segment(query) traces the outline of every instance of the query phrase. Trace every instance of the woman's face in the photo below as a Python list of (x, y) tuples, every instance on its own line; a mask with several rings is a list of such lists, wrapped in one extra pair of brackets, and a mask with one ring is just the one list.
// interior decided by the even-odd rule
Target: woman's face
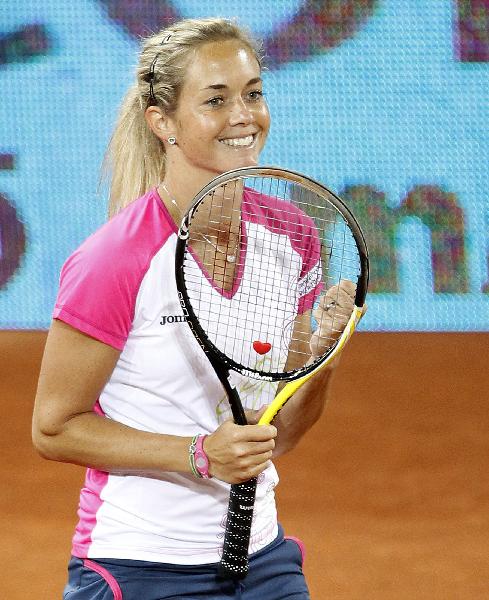
[(168, 148), (168, 174), (174, 176), (173, 168), (178, 168), (180, 175), (200, 183), (228, 170), (257, 164), (259, 155), (265, 143), (270, 124), (269, 110), (263, 96), (260, 67), (252, 52), (235, 39), (222, 42), (208, 43), (198, 49), (188, 65), (176, 112), (169, 119), (169, 127), (177, 141), (175, 146)]

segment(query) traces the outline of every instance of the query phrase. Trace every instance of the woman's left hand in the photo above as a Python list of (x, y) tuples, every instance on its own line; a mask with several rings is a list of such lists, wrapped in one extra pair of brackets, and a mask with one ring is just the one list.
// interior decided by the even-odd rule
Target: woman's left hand
[[(348, 322), (354, 308), (354, 304), (356, 289), (355, 285), (351, 280), (342, 279), (340, 283), (329, 288), (321, 298), (319, 304), (313, 311), (313, 315), (318, 324), (317, 328), (311, 337), (310, 344), (311, 356), (314, 358), (322, 355), (338, 340)], [(364, 305), (362, 315), (363, 316), (368, 308)]]

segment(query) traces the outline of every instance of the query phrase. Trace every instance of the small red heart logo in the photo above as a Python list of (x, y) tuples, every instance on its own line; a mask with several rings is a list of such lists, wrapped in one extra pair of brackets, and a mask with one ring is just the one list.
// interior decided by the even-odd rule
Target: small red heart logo
[(261, 355), (265, 354), (269, 352), (271, 348), (271, 344), (267, 342), (255, 341), (253, 343), (253, 347), (256, 352)]

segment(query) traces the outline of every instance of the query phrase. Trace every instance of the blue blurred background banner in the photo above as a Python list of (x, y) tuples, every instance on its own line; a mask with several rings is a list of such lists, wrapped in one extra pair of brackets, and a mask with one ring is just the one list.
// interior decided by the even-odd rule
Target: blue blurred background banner
[(98, 187), (100, 165), (122, 96), (132, 80), (139, 38), (182, 17), (217, 16), (235, 17), (263, 38), (268, 57), (264, 86), (272, 115), (272, 130), (261, 162), (286, 167), (309, 174), (344, 197), (364, 227), (372, 260), (372, 280), (368, 314), (361, 326), (366, 330), (489, 331), (489, 160), (489, 0), (416, 0), (277, 0), (273, 2), (232, 0), (94, 0), (26, 2), (3, 0), (0, 6), (0, 328), (46, 328), (49, 324), (62, 262), (106, 217), (106, 199)]

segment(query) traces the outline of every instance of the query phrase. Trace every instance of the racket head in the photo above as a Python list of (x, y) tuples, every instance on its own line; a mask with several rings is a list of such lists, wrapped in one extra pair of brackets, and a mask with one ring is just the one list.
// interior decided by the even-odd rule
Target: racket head
[[(355, 308), (363, 307), (368, 285), (368, 251), (361, 228), (350, 210), (338, 196), (321, 184), (299, 173), (275, 167), (246, 167), (225, 173), (215, 178), (198, 193), (183, 219), (178, 232), (175, 261), (176, 282), (182, 308), (193, 333), (213, 364), (253, 378), (272, 381), (297, 379), (316, 369), (334, 352), (344, 326), (350, 315), (338, 314), (336, 332), (334, 299), (330, 293), (347, 281), (351, 291), (353, 285)], [(318, 328), (317, 316), (328, 302), (334, 305), (327, 311), (331, 322), (330, 340), (321, 339), (323, 349), (312, 359), (310, 349), (311, 337)]]

